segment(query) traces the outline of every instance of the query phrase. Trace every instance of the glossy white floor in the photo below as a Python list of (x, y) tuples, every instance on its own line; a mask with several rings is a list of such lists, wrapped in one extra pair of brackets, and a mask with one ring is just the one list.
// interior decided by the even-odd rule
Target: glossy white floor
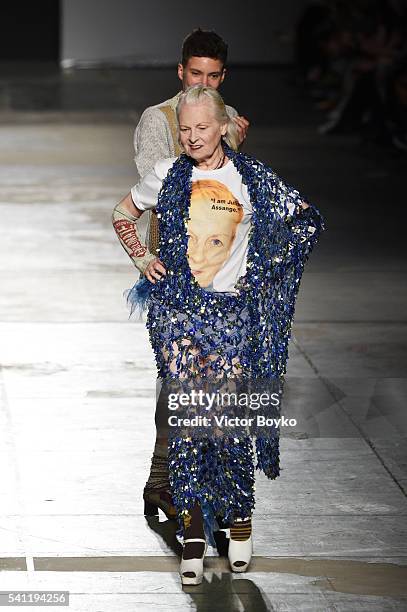
[[(391, 440), (373, 443), (358, 433), (359, 420), (349, 420), (345, 410), (355, 408), (355, 397), (334, 413), (339, 426), (350, 430), (347, 438), (283, 439), (282, 444), (282, 476), (273, 483), (259, 475), (254, 526), (255, 557), (247, 575), (231, 576), (226, 561), (210, 548), (203, 585), (181, 589), (173, 528), (169, 521), (145, 521), (140, 495), (148, 472), (154, 435), (153, 426), (155, 368), (144, 324), (131, 322), (121, 293), (134, 282), (134, 270), (115, 238), (110, 223), (111, 208), (136, 180), (132, 160), (132, 123), (37, 122), (32, 123), (0, 126), (1, 247), (0, 348), (1, 377), (0, 432), (0, 590), (69, 590), (71, 611), (234, 610), (384, 611), (406, 609), (406, 501), (402, 489), (406, 482), (401, 441)], [(330, 213), (332, 234), (306, 271), (297, 310), (288, 376), (317, 381), (342, 377), (354, 381), (387, 378), (388, 394), (397, 404), (403, 397), (405, 323), (399, 267), (374, 265), (374, 254), (350, 266), (349, 252), (357, 248), (350, 241), (345, 259), (338, 254), (337, 211), (334, 199), (319, 206)], [(251, 143), (260, 157), (270, 142), (284, 167), (284, 132), (252, 128)], [(369, 408), (369, 398), (361, 393), (355, 415)], [(306, 129), (296, 134), (301, 146), (315, 137)], [(379, 287), (392, 294), (392, 305), (374, 289)], [(341, 161), (346, 168), (346, 151)]]

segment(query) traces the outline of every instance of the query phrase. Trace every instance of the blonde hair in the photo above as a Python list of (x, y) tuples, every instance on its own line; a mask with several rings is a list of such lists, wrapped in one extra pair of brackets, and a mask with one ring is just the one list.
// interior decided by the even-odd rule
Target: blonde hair
[(222, 124), (227, 124), (227, 131), (225, 136), (223, 137), (226, 142), (233, 150), (237, 151), (239, 144), (237, 127), (233, 120), (228, 115), (223, 99), (217, 90), (211, 87), (205, 86), (201, 84), (197, 84), (190, 87), (181, 93), (177, 105), (176, 112), (179, 129), (179, 116), (181, 107), (185, 104), (209, 103), (214, 111), (215, 120)]
[(228, 207), (234, 208), (237, 216), (236, 223), (240, 223), (244, 216), (243, 207), (230, 190), (221, 182), (209, 179), (204, 179), (200, 180), (192, 181), (191, 197), (191, 201), (195, 199), (202, 198), (206, 199), (209, 201), (213, 199), (217, 204), (223, 204)]

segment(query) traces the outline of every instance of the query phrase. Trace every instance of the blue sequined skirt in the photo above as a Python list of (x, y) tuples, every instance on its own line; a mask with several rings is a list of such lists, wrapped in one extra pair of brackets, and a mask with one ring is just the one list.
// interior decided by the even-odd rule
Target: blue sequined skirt
[[(213, 531), (217, 526), (217, 517), (230, 524), (237, 517), (243, 518), (251, 515), (255, 502), (254, 454), (253, 441), (250, 436), (237, 437), (228, 435), (218, 437), (210, 435), (172, 436), (168, 442), (169, 478), (174, 502), (178, 515), (178, 535), (182, 534), (182, 516), (198, 502), (202, 509), (207, 540), (214, 547)], [(159, 380), (166, 381), (181, 379), (199, 383), (204, 379), (222, 374), (228, 376), (242, 376), (248, 364), (248, 345), (247, 336), (250, 332), (248, 308), (236, 300), (236, 307), (208, 318), (204, 313), (171, 308), (152, 296), (149, 302), (147, 317), (147, 326), (156, 362)]]

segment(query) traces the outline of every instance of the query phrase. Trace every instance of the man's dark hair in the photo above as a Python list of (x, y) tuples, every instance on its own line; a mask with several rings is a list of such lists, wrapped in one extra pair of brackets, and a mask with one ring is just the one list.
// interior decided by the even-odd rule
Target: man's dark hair
[(192, 57), (208, 57), (214, 59), (220, 60), (225, 67), (227, 56), (228, 46), (220, 36), (213, 31), (208, 31), (197, 28), (192, 31), (184, 40), (182, 48), (182, 65), (185, 67), (188, 61)]

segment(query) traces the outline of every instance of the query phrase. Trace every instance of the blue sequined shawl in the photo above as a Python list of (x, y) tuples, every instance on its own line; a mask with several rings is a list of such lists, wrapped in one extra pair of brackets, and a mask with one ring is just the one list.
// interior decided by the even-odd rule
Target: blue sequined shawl
[[(177, 158), (164, 180), (159, 195), (156, 211), (159, 221), (159, 256), (167, 271), (167, 275), (154, 285), (144, 277), (128, 292), (127, 299), (132, 309), (147, 306), (150, 300), (160, 304), (161, 312), (204, 313), (215, 329), (222, 329), (224, 312), (239, 312), (246, 307), (249, 313), (248, 345), (239, 357), (245, 360), (245, 370), (252, 379), (270, 379), (277, 382), (282, 392), (288, 356), (288, 346), (297, 295), (305, 263), (325, 226), (322, 216), (314, 205), (275, 173), (270, 167), (248, 155), (234, 151), (224, 144), (225, 153), (232, 161), (247, 188), (253, 209), (249, 234), (246, 273), (235, 285), (238, 294), (209, 292), (199, 286), (190, 269), (187, 257), (188, 240), (186, 229), (189, 211), (193, 160), (184, 154)], [(256, 438), (257, 467), (271, 479), (279, 475), (279, 440), (261, 436)], [(160, 364), (157, 359), (162, 338), (153, 328), (155, 324), (151, 316), (148, 325), (160, 375)], [(290, 213), (288, 204), (294, 205), (294, 212)], [(309, 208), (303, 209), (301, 202), (309, 204)]]
[[(127, 298), (131, 308), (146, 307), (150, 296), (159, 297), (160, 301), (173, 307), (203, 309), (215, 316), (219, 312), (245, 304), (249, 307), (252, 332), (251, 361), (249, 365), (252, 377), (266, 378), (271, 377), (278, 378), (285, 374), (288, 355), (288, 346), (297, 295), (304, 266), (320, 234), (325, 228), (323, 218), (315, 206), (274, 172), (270, 167), (248, 155), (234, 151), (224, 144), (225, 153), (232, 161), (247, 188), (253, 209), (247, 257), (247, 273), (236, 283), (237, 295), (208, 292), (201, 288), (191, 272), (187, 258), (188, 240), (186, 230), (190, 201), (193, 160), (184, 154), (177, 158), (164, 180), (159, 194), (156, 212), (159, 219), (160, 240), (159, 245), (159, 257), (166, 267), (167, 275), (156, 284), (152, 284), (144, 277), (128, 292)], [(295, 204), (294, 213), (289, 215), (288, 204)], [(301, 202), (309, 203), (309, 207), (303, 210)]]

